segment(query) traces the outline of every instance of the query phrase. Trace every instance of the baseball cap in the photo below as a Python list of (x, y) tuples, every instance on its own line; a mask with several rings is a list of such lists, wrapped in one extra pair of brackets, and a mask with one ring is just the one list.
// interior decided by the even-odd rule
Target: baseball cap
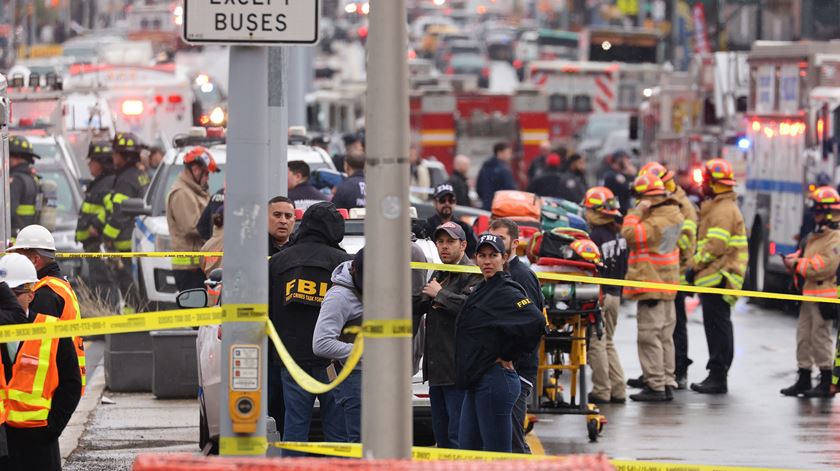
[(455, 223), (450, 221), (442, 224), (437, 227), (434, 233), (434, 239), (437, 239), (437, 236), (440, 231), (444, 231), (448, 234), (454, 239), (461, 240), (466, 240), (466, 236), (464, 231), (459, 225)]
[(505, 253), (505, 246), (504, 242), (501, 237), (490, 233), (484, 233), (480, 235), (478, 243), (476, 250), (478, 251), (482, 246), (486, 245), (492, 247), (496, 252), (501, 253)]
[(455, 196), (454, 188), (451, 184), (446, 183), (439, 185), (435, 188), (434, 199), (438, 199), (446, 195), (450, 195)]

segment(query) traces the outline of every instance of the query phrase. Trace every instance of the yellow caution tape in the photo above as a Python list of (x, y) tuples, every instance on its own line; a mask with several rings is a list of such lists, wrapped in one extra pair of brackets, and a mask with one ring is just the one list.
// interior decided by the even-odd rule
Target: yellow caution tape
[[(420, 461), (489, 461), (512, 460), (563, 460), (567, 456), (554, 456), (478, 451), (436, 448), (428, 447), (412, 447), (412, 459)], [(620, 460), (610, 460), (611, 464), (616, 467), (617, 471), (786, 471), (781, 469), (772, 468), (707, 465), (655, 462)], [(320, 442), (316, 443), (300, 442), (272, 442), (270, 446), (288, 450), (306, 453), (345, 458), (362, 458), (362, 444)]]
[(224, 315), (223, 316), (223, 322), (243, 322), (266, 321), (268, 318), (268, 304), (226, 304), (222, 306)]
[[(613, 279), (561, 273), (541, 272), (535, 272), (536, 276), (542, 280), (617, 286), (624, 287), (646, 288), (695, 293), (716, 294), (743, 297), (764, 298), (782, 300), (829, 303), (840, 304), (840, 299), (778, 293), (708, 287), (691, 286), (652, 282)], [(462, 273), (480, 273), (479, 267), (474, 266), (454, 265), (417, 262), (411, 262), (411, 268)]]
[(412, 319), (388, 319), (386, 320), (380, 319), (378, 320), (364, 320), (362, 326), (362, 332), (364, 336), (371, 338), (387, 338), (412, 337)]
[[(693, 293), (716, 294), (734, 296), (806, 302), (827, 303), (840, 304), (840, 298), (828, 298), (780, 293), (681, 285), (651, 282), (624, 280), (559, 273), (543, 272), (536, 272), (537, 277), (542, 280), (605, 285), (624, 287), (646, 288)], [(137, 257), (152, 258), (197, 257), (222, 257), (224, 252), (112, 252), (104, 253), (57, 253), (56, 258), (133, 258)], [(460, 273), (480, 273), (479, 267), (471, 266), (441, 264), (418, 262), (411, 262), (411, 269), (433, 270)]]
[(226, 321), (254, 321), (253, 314), (234, 311), (224, 312), (222, 308), (215, 307), (211, 308), (187, 309), (90, 318), (41, 324), (21, 324), (0, 326), (0, 344), (5, 342), (80, 336), (88, 336), (182, 328), (219, 324)]
[(334, 380), (327, 384), (323, 383), (313, 378), (298, 365), (296, 363), (280, 339), (272, 322), (266, 322), (267, 333), (282, 361), (285, 367), (298, 385), (303, 389), (311, 394), (323, 394), (333, 389), (343, 382), (352, 372), (361, 358), (364, 347), (362, 334), (357, 336), (350, 354), (348, 358), (344, 363), (342, 368)]
[(219, 444), (220, 454), (230, 456), (264, 456), (269, 444), (265, 436), (255, 436), (253, 437), (220, 437)]

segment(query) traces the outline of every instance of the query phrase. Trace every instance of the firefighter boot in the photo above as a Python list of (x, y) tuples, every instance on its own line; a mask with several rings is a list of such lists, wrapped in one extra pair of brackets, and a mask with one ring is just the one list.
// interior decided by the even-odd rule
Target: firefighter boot
[(706, 379), (699, 383), (692, 383), (690, 387), (693, 391), (703, 394), (726, 394), (728, 391), (726, 375), (712, 371), (710, 371)]
[(814, 387), (804, 392), (804, 396), (810, 398), (829, 398), (833, 397), (830, 389), (832, 382), (832, 370), (821, 370), (820, 382)]
[(808, 369), (801, 369), (798, 370), (798, 379), (792, 386), (783, 389), (779, 392), (786, 396), (797, 396), (804, 393), (812, 388), (811, 377), (811, 371)]

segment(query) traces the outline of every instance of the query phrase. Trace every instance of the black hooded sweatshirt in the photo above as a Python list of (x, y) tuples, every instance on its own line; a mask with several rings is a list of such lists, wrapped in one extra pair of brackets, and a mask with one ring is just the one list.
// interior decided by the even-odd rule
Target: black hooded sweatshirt
[[(296, 362), (305, 367), (328, 365), (329, 360), (318, 357), (312, 352), (312, 338), (323, 298), (330, 286), (332, 273), (339, 264), (353, 258), (338, 246), (344, 236), (344, 220), (332, 203), (324, 202), (310, 206), (305, 213), (299, 227), (283, 251), (271, 257), (269, 264), (270, 317), (282, 341)], [(275, 351), (272, 355), (273, 361), (280, 361)]]

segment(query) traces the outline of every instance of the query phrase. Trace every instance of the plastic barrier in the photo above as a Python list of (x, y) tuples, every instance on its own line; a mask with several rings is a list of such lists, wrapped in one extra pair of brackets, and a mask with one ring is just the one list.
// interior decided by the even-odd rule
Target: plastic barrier
[(133, 471), (223, 471), (320, 470), (343, 469), (352, 471), (375, 470), (418, 471), (508, 471), (512, 469), (527, 469), (531, 471), (614, 471), (617, 469), (602, 455), (578, 455), (534, 461), (421, 461), (322, 459), (304, 458), (261, 459), (259, 458), (237, 459), (214, 457), (196, 457), (192, 455), (175, 454), (171, 455), (157, 455), (145, 454), (137, 457), (133, 467)]

